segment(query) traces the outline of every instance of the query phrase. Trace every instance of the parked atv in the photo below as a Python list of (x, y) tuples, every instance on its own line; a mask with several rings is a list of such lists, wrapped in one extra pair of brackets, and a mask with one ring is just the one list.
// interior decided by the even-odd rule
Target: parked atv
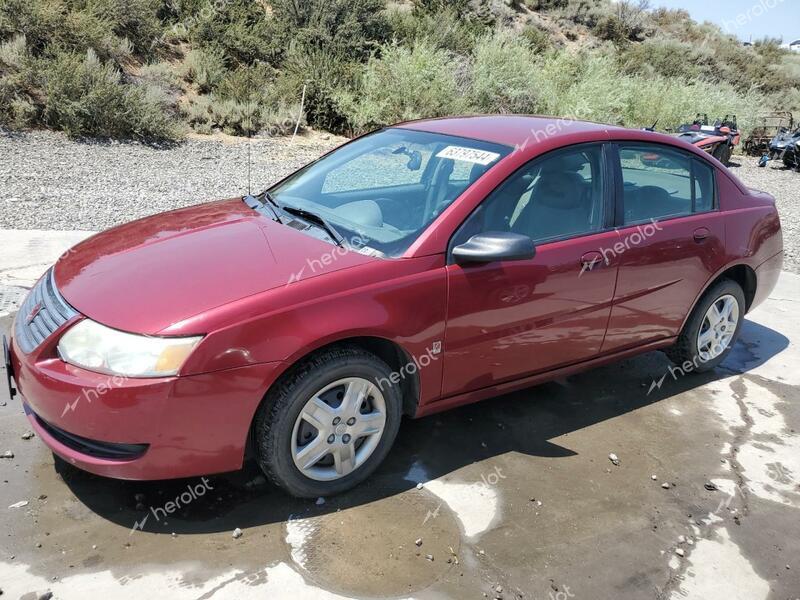
[(760, 156), (769, 152), (771, 141), (782, 132), (795, 130), (795, 123), (791, 111), (779, 111), (761, 115), (756, 121), (757, 125), (752, 130), (749, 136), (744, 140), (743, 145), (745, 153), (754, 156)]
[(738, 129), (736, 115), (726, 115), (724, 119), (715, 121), (714, 125), (709, 125), (708, 115), (698, 114), (692, 123), (681, 125), (678, 129), (678, 137), (685, 140), (715, 157), (726, 166), (730, 165), (730, 160), (734, 147), (740, 143), (741, 135)]
[(786, 167), (800, 172), (800, 128), (792, 132), (785, 129), (778, 134), (769, 144), (769, 152), (762, 157), (759, 163), (759, 167), (764, 167), (771, 160), (781, 159)]

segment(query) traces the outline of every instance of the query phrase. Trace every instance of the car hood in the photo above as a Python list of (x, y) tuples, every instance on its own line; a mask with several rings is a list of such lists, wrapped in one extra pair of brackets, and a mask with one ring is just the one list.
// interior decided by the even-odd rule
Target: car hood
[(126, 224), (90, 237), (65, 253), (55, 265), (55, 280), (61, 294), (77, 311), (107, 326), (136, 333), (155, 334), (176, 323), (219, 306), (299, 280), (318, 276), (379, 259), (344, 250), (278, 223), (247, 206), (239, 197), (164, 213)]

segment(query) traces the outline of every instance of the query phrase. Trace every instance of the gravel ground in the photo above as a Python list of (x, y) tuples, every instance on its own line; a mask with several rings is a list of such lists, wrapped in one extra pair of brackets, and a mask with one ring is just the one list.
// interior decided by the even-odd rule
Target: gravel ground
[(800, 273), (800, 173), (794, 172), (786, 168), (779, 162), (770, 163), (765, 169), (757, 166), (758, 158), (738, 155), (732, 158), (731, 171), (739, 177), (748, 187), (768, 192), (775, 197), (781, 219), (784, 242), (784, 269), (796, 273)]
[[(221, 136), (194, 138), (175, 146), (158, 148), (135, 143), (70, 141), (60, 134), (48, 132), (14, 134), (0, 133), (0, 228), (20, 229), (101, 230), (143, 216), (179, 207), (242, 194), (247, 188), (247, 143), (239, 139)], [(800, 175), (774, 163), (764, 169), (757, 168), (757, 157), (735, 156), (731, 170), (750, 187), (766, 191), (776, 197), (783, 224), (786, 269), (800, 274)], [(344, 142), (344, 138), (314, 132), (297, 137), (294, 142), (284, 138), (252, 141), (252, 190), (260, 190), (328, 150)]]
[[(247, 191), (248, 144), (245, 140), (223, 136), (200, 136), (170, 147), (155, 147), (129, 142), (72, 141), (57, 133), (43, 132), (12, 134), (0, 133), (0, 228), (19, 229), (101, 230), (144, 216), (184, 206), (241, 195)], [(312, 133), (297, 137), (293, 143), (287, 137), (251, 141), (252, 167), (252, 191), (259, 191), (346, 140), (332, 135)]]

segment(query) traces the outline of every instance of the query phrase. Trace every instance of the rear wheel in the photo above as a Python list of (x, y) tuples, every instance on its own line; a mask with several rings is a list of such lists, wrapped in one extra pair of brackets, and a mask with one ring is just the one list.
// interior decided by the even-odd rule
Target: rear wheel
[(357, 348), (338, 348), (325, 351), (303, 362), (268, 394), (256, 417), (255, 432), (258, 462), (268, 478), (294, 496), (303, 497), (329, 496), (352, 488), (368, 477), (387, 455), (399, 429), (402, 402), (398, 386), (390, 383), (391, 370), (387, 364), (372, 354)]
[(741, 286), (732, 280), (724, 279), (715, 284), (705, 293), (692, 312), (674, 346), (666, 351), (667, 356), (677, 365), (683, 367), (685, 371), (703, 372), (711, 370), (725, 360), (738, 338), (745, 313), (745, 299)]

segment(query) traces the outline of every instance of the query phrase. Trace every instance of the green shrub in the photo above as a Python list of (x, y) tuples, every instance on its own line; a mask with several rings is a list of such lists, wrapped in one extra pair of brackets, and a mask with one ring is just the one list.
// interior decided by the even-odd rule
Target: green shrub
[(292, 133), (300, 115), (300, 126), (305, 125), (305, 119), (300, 113), (299, 103), (293, 105), (278, 101), (270, 101), (266, 98), (259, 102), (241, 102), (231, 99), (222, 99), (213, 94), (199, 97), (187, 104), (183, 109), (183, 114), (193, 129), (199, 133), (209, 134), (215, 131), (221, 131), (227, 134), (242, 136), (252, 134), (278, 136)]
[(546, 11), (566, 8), (569, 4), (568, 0), (527, 0), (526, 4), (530, 9), (538, 11)]
[(647, 10), (649, 6), (648, 0), (620, 0), (613, 5), (607, 8), (608, 12), (599, 17), (593, 27), (593, 32), (601, 39), (620, 44), (630, 41), (642, 41), (650, 31), (648, 20), (649, 16)]
[(0, 5), (0, 38), (23, 32), (26, 36), (30, 48), (35, 57), (52, 53), (53, 49), (82, 52), (91, 47), (102, 59), (113, 59), (119, 62), (129, 60), (134, 53), (141, 56), (151, 48), (153, 40), (158, 38), (163, 28), (157, 14), (160, 4), (159, 0), (4, 0)]
[(0, 42), (0, 66), (6, 67), (7, 69), (20, 70), (26, 66), (29, 61), (30, 57), (27, 46), (27, 40), (25, 35), (17, 35), (6, 42)]
[(533, 74), (536, 57), (535, 53), (522, 37), (515, 36), (509, 32), (499, 32), (483, 37), (478, 41), (474, 53), (467, 96), (470, 108), (478, 112), (491, 113), (532, 113), (538, 109), (535, 78)]
[(670, 38), (651, 38), (642, 43), (628, 46), (622, 56), (623, 68), (627, 73), (655, 74), (670, 78), (674, 77), (684, 80), (693, 80), (713, 69), (713, 57), (709, 56), (704, 50), (693, 45)]
[(17, 35), (10, 40), (0, 43), (0, 126), (18, 129), (29, 127), (34, 123), (38, 115), (37, 108), (32, 99), (29, 92), (35, 88), (34, 73), (32, 66), (32, 59), (27, 46), (25, 35)]
[(210, 47), (206, 49), (193, 49), (186, 56), (182, 65), (182, 75), (186, 80), (195, 84), (201, 92), (210, 92), (222, 80), (226, 73), (225, 54), (217, 48)]
[(698, 81), (688, 82), (656, 75), (620, 75), (616, 58), (611, 51), (601, 53), (571, 55), (564, 53), (551, 53), (542, 59), (535, 70), (539, 89), (544, 90), (540, 97), (546, 113), (633, 127), (649, 126), (658, 120), (659, 128), (674, 127), (686, 121), (699, 112), (721, 117), (727, 114), (737, 114), (743, 131), (751, 128), (765, 100), (757, 91), (741, 93), (729, 84)]
[(66, 28), (65, 19), (67, 12), (67, 6), (60, 0), (3, 0), (0, 4), (0, 40), (9, 39), (16, 35), (25, 35), (30, 52), (35, 55), (39, 55), (54, 40), (63, 41), (66, 35)]
[(548, 10), (552, 15), (558, 19), (571, 22), (591, 28), (597, 25), (598, 21), (608, 13), (608, 3), (601, 0), (566, 0), (566, 2), (553, 2)]
[(181, 90), (181, 79), (175, 68), (169, 62), (161, 62), (143, 65), (140, 69), (139, 77), (145, 83), (162, 88), (166, 91), (173, 93), (179, 93)]
[(219, 98), (234, 100), (240, 102), (253, 101), (265, 96), (267, 90), (274, 78), (274, 69), (264, 63), (260, 63), (250, 66), (243, 66), (226, 73), (216, 86), (215, 95)]
[(62, 130), (72, 136), (86, 135), (116, 137), (161, 138), (171, 138), (177, 135), (177, 129), (167, 110), (147, 88), (122, 84), (120, 72), (109, 63), (104, 63), (90, 50), (83, 56), (70, 53), (58, 54), (53, 61), (46, 64), (43, 70), (45, 101), (43, 120), (49, 127)]
[(410, 45), (419, 40), (423, 40), (438, 48), (465, 55), (469, 54), (473, 51), (476, 40), (487, 28), (482, 24), (463, 19), (453, 8), (448, 6), (437, 12), (421, 12), (411, 11), (396, 7), (388, 12), (388, 20), (396, 43)]
[(167, 29), (168, 34), (178, 40), (190, 41), (194, 46), (203, 49), (211, 48), (224, 52), (231, 67), (258, 61), (273, 61), (280, 57), (283, 43), (279, 38), (281, 34), (267, 9), (266, 3), (252, 0), (177, 0), (177, 8), (173, 17), (175, 22)]
[(549, 33), (531, 22), (522, 29), (521, 34), (522, 37), (533, 50), (538, 53), (544, 52), (552, 47), (552, 41)]
[(519, 8), (517, 0), (509, 0), (505, 2), (497, 2), (481, 0), (413, 0), (412, 5), (413, 9), (412, 14), (416, 17), (433, 16), (448, 12), (452, 12), (457, 15), (462, 22), (472, 27), (478, 27), (482, 29), (493, 27), (501, 23), (511, 21), (515, 15), (514, 10)]
[(415, 13), (420, 13), (437, 14), (445, 10), (452, 10), (460, 14), (464, 14), (471, 10), (471, 4), (470, 0), (413, 0), (412, 5)]
[(362, 132), (399, 121), (458, 113), (463, 108), (456, 74), (460, 69), (458, 62), (452, 55), (423, 41), (418, 41), (411, 47), (387, 46), (382, 49), (381, 57), (371, 59), (365, 67), (354, 90), (341, 90), (338, 97), (341, 106), (345, 108), (352, 131)]
[(323, 50), (346, 61), (356, 61), (365, 59), (382, 43), (387, 40), (390, 34), (390, 28), (385, 14), (386, 0), (309, 0), (302, 2), (295, 0), (272, 0), (271, 4), (275, 15), (277, 40), (284, 48), (292, 44), (313, 51)]
[(85, 4), (86, 12), (97, 18), (99, 22), (108, 24), (115, 35), (129, 41), (132, 52), (141, 55), (149, 50), (152, 46), (153, 40), (157, 40), (163, 33), (163, 25), (159, 18), (158, 12), (162, 2), (158, 0), (84, 0), (78, 3), (73, 0), (70, 4), (80, 5)]
[(311, 48), (297, 44), (290, 44), (279, 76), (275, 82), (275, 94), (289, 102), (299, 102), (305, 87), (305, 112), (310, 123), (319, 128), (337, 132), (345, 131), (348, 127), (348, 120), (338, 96), (341, 89), (352, 89), (362, 66), (324, 49)]

